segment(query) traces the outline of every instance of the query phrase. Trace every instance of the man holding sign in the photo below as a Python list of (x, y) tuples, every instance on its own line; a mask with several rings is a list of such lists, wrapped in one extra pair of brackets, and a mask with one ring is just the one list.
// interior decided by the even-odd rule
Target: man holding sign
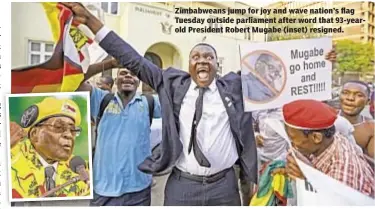
[[(338, 115), (327, 105), (321, 102), (313, 100), (298, 100), (287, 104), (283, 108), (283, 112), (285, 123), (285, 128), (294, 149), (305, 157), (305, 161), (316, 169), (354, 189), (368, 196), (374, 197), (374, 175), (373, 171), (366, 161), (362, 153), (342, 135), (336, 133), (334, 123)], [(287, 163), (286, 170), (289, 176), (293, 178), (305, 178), (293, 157), (290, 154), (287, 158)]]

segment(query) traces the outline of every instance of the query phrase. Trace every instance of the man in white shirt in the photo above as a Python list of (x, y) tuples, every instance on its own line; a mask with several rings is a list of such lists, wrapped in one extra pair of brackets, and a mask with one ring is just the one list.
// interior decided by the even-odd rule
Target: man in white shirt
[(256, 129), (255, 135), (258, 141), (262, 141), (262, 143), (257, 145), (258, 147), (258, 154), (260, 158), (261, 164), (271, 161), (280, 159), (281, 160), (285, 160), (287, 152), (289, 148), (287, 141), (275, 131), (271, 125), (268, 121), (273, 120), (277, 120), (281, 123), (283, 119), (281, 108), (272, 109), (253, 112), (253, 116), (256, 126), (255, 131)]
[(162, 70), (137, 53), (132, 47), (112, 31), (108, 29), (79, 3), (63, 3), (74, 12), (76, 21), (88, 26), (92, 32), (96, 35), (95, 39), (107, 53), (114, 57), (124, 67), (130, 70), (158, 93), (161, 102), (163, 125), (163, 141), (153, 150), (153, 155), (146, 159), (139, 167), (143, 172), (160, 175), (172, 168), (165, 190), (165, 198), (164, 205), (195, 205), (200, 206), (234, 205), (241, 206), (237, 181), (233, 167), (237, 161), (244, 172), (242, 177), (247, 181), (257, 183), (257, 168), (256, 149), (252, 126), (252, 120), (251, 113), (244, 113), (240, 75), (233, 73), (217, 78), (216, 74), (218, 66), (216, 50), (210, 44), (200, 43), (193, 47), (189, 55), (189, 73), (172, 68)]

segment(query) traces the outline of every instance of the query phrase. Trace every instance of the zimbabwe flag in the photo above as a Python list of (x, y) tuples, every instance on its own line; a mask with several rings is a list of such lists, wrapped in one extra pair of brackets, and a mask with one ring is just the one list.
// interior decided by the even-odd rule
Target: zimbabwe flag
[(68, 92), (75, 91), (83, 80), (85, 71), (86, 72), (90, 62), (89, 58), (88, 49), (92, 42), (92, 40), (82, 33), (73, 22), (73, 13), (62, 4), (55, 2), (43, 2), (42, 5), (49, 21), (55, 43), (54, 53), (50, 59), (44, 63), (33, 66), (30, 66), (16, 69), (12, 69), (11, 78), (11, 93), (32, 93), (55, 92)]

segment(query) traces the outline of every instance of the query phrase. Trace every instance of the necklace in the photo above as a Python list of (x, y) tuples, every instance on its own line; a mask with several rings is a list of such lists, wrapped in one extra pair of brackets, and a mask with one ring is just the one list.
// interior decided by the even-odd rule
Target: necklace
[(365, 119), (363, 115), (361, 115), (362, 120), (361, 121), (361, 122), (353, 124), (351, 125), (355, 126), (353, 127), (358, 126), (364, 123), (365, 121)]
[[(362, 121), (354, 124), (351, 124), (355, 127), (358, 126), (362, 124), (366, 121), (363, 115), (361, 115), (362, 120), (360, 120)], [(342, 114), (341, 110), (337, 113), (341, 116), (343, 116), (340, 114)]]

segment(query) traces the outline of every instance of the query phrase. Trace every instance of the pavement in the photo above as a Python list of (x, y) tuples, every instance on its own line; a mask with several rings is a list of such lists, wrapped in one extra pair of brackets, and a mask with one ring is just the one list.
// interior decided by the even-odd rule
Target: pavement
[(151, 206), (163, 206), (164, 198), (164, 190), (169, 174), (167, 175), (155, 177), (153, 178), (153, 182), (155, 182), (156, 183), (152, 186), (151, 200)]

